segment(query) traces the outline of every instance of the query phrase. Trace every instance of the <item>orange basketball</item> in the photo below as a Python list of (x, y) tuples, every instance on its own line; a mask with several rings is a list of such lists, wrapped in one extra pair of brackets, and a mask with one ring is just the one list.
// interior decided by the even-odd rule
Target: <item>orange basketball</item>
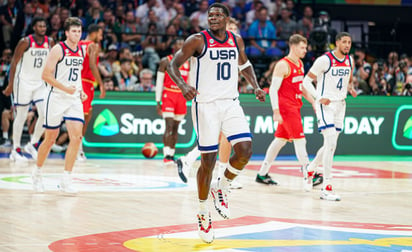
[(145, 144), (142, 149), (142, 154), (147, 158), (152, 158), (156, 156), (158, 152), (158, 149), (153, 142), (149, 142)]

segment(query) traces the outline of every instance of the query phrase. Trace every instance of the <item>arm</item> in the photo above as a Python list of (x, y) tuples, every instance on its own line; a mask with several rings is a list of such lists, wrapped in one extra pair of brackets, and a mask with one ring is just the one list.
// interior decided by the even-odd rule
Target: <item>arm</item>
[(15, 74), (17, 64), (20, 60), (22, 58), (23, 54), (28, 47), (29, 46), (29, 42), (26, 38), (22, 38), (24, 39), (21, 39), (16, 47), (13, 57), (11, 61), (9, 73), (9, 81), (8, 85), (4, 91), (3, 89), (3, 94), (7, 96), (11, 96), (10, 95), (13, 91), (13, 89)]
[[(348, 87), (348, 91), (353, 97), (357, 97), (357, 93), (353, 86), (353, 70), (351, 67), (351, 70), (349, 82)], [(352, 67), (353, 65), (353, 61), (351, 57), (350, 59), (352, 63)]]
[(101, 78), (97, 64), (97, 60), (99, 53), (99, 49), (98, 45), (93, 43), (94, 44), (90, 44), (88, 48), (89, 52), (89, 66), (93, 75), (99, 86), (100, 92), (100, 98), (104, 98), (105, 96), (105, 90), (102, 79)]
[[(314, 80), (316, 80), (317, 76), (311, 72), (309, 72), (304, 78), (303, 82), (303, 86), (306, 90), (312, 97), (316, 99), (317, 97), (316, 91), (312, 83), (313, 83)], [(305, 98), (309, 101), (306, 97)]]
[(63, 54), (62, 49), (59, 45), (55, 45), (52, 49), (46, 61), (46, 65), (45, 66), (42, 75), (42, 79), (50, 85), (56, 88), (60, 89), (69, 94), (74, 94), (76, 90), (75, 86), (67, 87), (55, 79), (54, 75), (56, 66), (59, 60), (63, 59)]
[(166, 69), (168, 64), (169, 64), (169, 61), (167, 57), (164, 57), (160, 62), (159, 64), (159, 68), (156, 77), (156, 95), (157, 109), (157, 113), (162, 116), (161, 105), (160, 103), (162, 95), (164, 78)]
[(274, 69), (272, 77), (272, 81), (269, 90), (269, 95), (271, 100), (271, 104), (273, 112), (273, 120), (278, 121), (280, 125), (283, 121), (283, 119), (281, 115), (280, 116), (278, 97), (278, 91), (281, 86), (282, 82), (284, 78), (289, 72), (289, 67), (287, 63), (285, 61), (281, 60), (276, 65)]
[(183, 95), (186, 100), (191, 100), (197, 95), (197, 90), (193, 87), (188, 85), (183, 79), (179, 70), (179, 67), (185, 62), (192, 56), (201, 52), (204, 46), (204, 42), (202, 36), (199, 34), (194, 34), (189, 37), (184, 43), (182, 47), (175, 55), (171, 61), (167, 66), (168, 73), (171, 78), (181, 90)]
[(243, 39), (239, 36), (236, 36), (236, 40), (238, 44), (239, 50), (239, 69), (242, 74), (248, 82), (249, 83), (253, 86), (255, 95), (258, 100), (262, 102), (266, 101), (265, 100), (266, 93), (259, 87), (255, 73), (253, 67), (249, 61), (245, 52), (245, 47)]

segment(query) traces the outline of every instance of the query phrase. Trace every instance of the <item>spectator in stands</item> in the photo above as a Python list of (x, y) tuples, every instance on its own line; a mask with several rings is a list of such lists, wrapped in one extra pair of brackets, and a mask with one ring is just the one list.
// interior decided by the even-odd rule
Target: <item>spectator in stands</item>
[(254, 0), (252, 6), (252, 7), (246, 14), (246, 26), (249, 27), (257, 18), (257, 14), (256, 14), (263, 6), (264, 8), (263, 2), (259, 0)]
[(290, 19), (296, 22), (298, 21), (298, 15), (299, 17), (298, 13), (295, 8), (295, 4), (294, 0), (286, 0), (286, 8), (289, 12), (290, 14)]
[[(3, 94), (2, 90), (3, 91), (7, 85), (8, 81), (7, 74), (9, 70), (12, 56), (12, 51), (9, 49), (4, 49), (2, 53), (2, 57), (0, 59), (0, 115), (2, 115), (3, 111), (7, 111), (3, 113), (9, 113), (8, 111), (12, 111), (11, 108), (11, 99)], [(10, 120), (3, 119), (2, 120), (0, 116), (1, 121), (2, 135), (3, 143), (4, 147), (11, 147), (11, 141), (9, 140), (9, 136)], [(3, 116), (8, 118), (9, 114)]]
[(123, 58), (121, 59), (120, 60), (120, 71), (117, 73), (115, 73), (116, 80), (117, 84), (114, 85), (116, 86), (115, 90), (120, 91), (135, 91), (137, 87), (137, 77), (133, 74), (131, 74), (131, 68), (132, 70), (131, 63), (131, 59), (127, 58)]
[(201, 0), (200, 4), (199, 5), (199, 10), (196, 11), (191, 14), (190, 19), (190, 20), (197, 19), (199, 20), (199, 24), (202, 29), (207, 29), (208, 27), (208, 14), (207, 12), (209, 4), (208, 5), (208, 0)]
[(17, 15), (20, 9), (17, 4), (15, 0), (8, 0), (6, 5), (0, 7), (0, 22), (2, 30), (3, 39), (3, 43), (5, 48), (10, 48), (12, 35), (15, 23), (16, 23)]
[(133, 55), (129, 47), (124, 47), (120, 49), (118, 57), (119, 60), (116, 60), (112, 65), (113, 71), (116, 75), (116, 73), (120, 72), (120, 64), (121, 66), (120, 60), (125, 58), (130, 60), (131, 64), (130, 74), (133, 74), (137, 76), (136, 74), (138, 69), (137, 68), (136, 63), (135, 65)]
[(245, 20), (246, 22), (246, 14), (250, 9), (249, 5), (246, 4), (246, 0), (237, 0), (236, 3), (235, 7), (232, 10), (232, 17), (233, 17), (240, 21), (240, 23), (244, 25), (242, 28), (242, 29), (246, 29)]
[(157, 66), (160, 60), (160, 58), (157, 52), (158, 49), (161, 49), (161, 36), (157, 35), (157, 24), (155, 23), (151, 23), (148, 27), (148, 31), (146, 35), (142, 38), (142, 42), (141, 45), (144, 51), (142, 61), (143, 65), (148, 67), (153, 73), (157, 70)]
[(273, 0), (275, 1), (271, 1), (269, 5), (267, 6), (269, 11), (268, 12), (270, 16), (271, 21), (275, 24), (276, 24), (277, 20), (280, 19), (280, 15), (281, 9), (286, 8), (286, 4), (282, 1), (284, 0)]
[(299, 20), (297, 24), (297, 29), (298, 33), (305, 37), (309, 39), (309, 36), (313, 29), (313, 11), (311, 7), (310, 6), (306, 6), (304, 9), (303, 15), (302, 19)]
[(251, 40), (250, 41), (251, 46), (247, 47), (247, 53), (252, 57), (261, 55), (274, 56), (281, 56), (282, 53), (280, 49), (276, 47), (276, 29), (273, 25), (271, 21), (268, 20), (268, 11), (266, 7), (262, 6), (257, 12), (257, 19), (250, 26), (248, 31), (248, 35)]
[(391, 95), (392, 91), (392, 86), (391, 86), (389, 81), (392, 77), (390, 75), (388, 76), (386, 72), (387, 68), (386, 63), (381, 59), (380, 59), (372, 65), (372, 68), (369, 80), (369, 86), (373, 95)]
[(145, 3), (137, 7), (135, 16), (136, 14), (137, 22), (140, 24), (146, 23), (148, 22), (148, 18), (149, 10), (151, 9), (155, 11), (156, 16), (159, 16), (160, 12), (160, 10), (156, 5), (156, 0), (147, 0)]
[(393, 95), (401, 95), (404, 89), (405, 84), (408, 77), (408, 72), (409, 68), (406, 61), (402, 60), (400, 60), (397, 68), (395, 71), (395, 81), (392, 92)]
[(85, 27), (87, 27), (91, 24), (97, 24), (102, 20), (103, 12), (102, 8), (96, 7), (97, 6), (93, 7), (91, 6), (86, 13), (84, 19)]
[[(189, 17), (193, 14), (192, 13), (199, 9), (199, 1), (197, 0), (186, 0), (185, 2), (184, 0), (184, 5), (181, 5), (185, 8), (183, 8), (184, 12), (183, 14), (188, 17)], [(175, 4), (175, 8), (176, 8), (177, 4)]]
[(290, 18), (292, 14), (287, 8), (283, 8), (281, 11), (281, 19), (276, 22), (277, 35), (279, 39), (284, 40), (282, 41), (287, 41), (291, 35), (297, 32), (297, 23), (293, 20)]
[(174, 1), (172, 0), (163, 0), (164, 4), (164, 5), (160, 10), (159, 16), (159, 20), (162, 22), (162, 26), (164, 27), (168, 26), (168, 25), (173, 18), (177, 15), (177, 12), (174, 6)]
[(359, 83), (359, 87), (363, 92), (365, 94), (370, 94), (372, 90), (372, 88), (369, 84), (369, 80), (371, 72), (371, 65), (365, 61), (366, 53), (365, 55), (365, 50), (362, 48), (356, 48), (355, 51), (354, 57), (355, 67), (353, 76), (357, 76)]
[(395, 74), (395, 72), (398, 67), (399, 61), (399, 56), (397, 52), (393, 51), (388, 54), (388, 56), (387, 60), (389, 71), (388, 69), (388, 73), (392, 75), (393, 77)]
[(117, 44), (117, 43), (119, 39), (118, 34), (120, 34), (121, 30), (120, 25), (116, 20), (116, 19), (111, 9), (106, 9), (103, 14), (104, 30), (104, 36), (103, 43), (113, 44)]
[(153, 84), (153, 72), (149, 69), (143, 69), (140, 73), (139, 77), (140, 81), (140, 82), (137, 86), (136, 91), (145, 92), (153, 92), (155, 91), (155, 87)]
[(50, 19), (49, 22), (48, 28), (46, 34), (51, 37), (52, 37), (54, 41), (58, 42), (59, 41), (63, 41), (65, 35), (64, 30), (61, 24), (61, 20), (59, 15), (57, 14), (53, 14)]
[(353, 76), (352, 81), (353, 87), (357, 94), (357, 95), (361, 95), (364, 94), (362, 89), (359, 88), (359, 82), (357, 77), (355, 76)]
[(29, 2), (24, 5), (24, 6), (22, 11), (19, 11), (16, 20), (12, 34), (11, 41), (11, 48), (15, 48), (19, 40), (29, 34), (28, 32), (32, 31), (31, 26), (31, 24), (33, 17), (34, 12), (33, 5)]
[(142, 33), (148, 33), (149, 29), (149, 24), (153, 24), (152, 23), (156, 24), (156, 34), (161, 35), (159, 34), (164, 34), (165, 30), (165, 27), (156, 14), (156, 12), (152, 9), (151, 8), (148, 12), (148, 18), (141, 22), (142, 30), (141, 28)]
[(169, 24), (166, 29), (166, 34), (162, 36), (160, 50), (158, 50), (159, 57), (162, 58), (172, 53), (171, 43), (178, 37), (179, 37), (177, 34), (176, 28), (173, 24)]
[(133, 11), (129, 11), (126, 13), (125, 22), (122, 24), (121, 29), (122, 47), (129, 47), (133, 51), (140, 49), (142, 49), (137, 47), (139, 45), (140, 47), (141, 35), (141, 31), (140, 27), (142, 27), (136, 23), (136, 19), (134, 15)]
[(115, 91), (115, 87), (114, 82), (112, 78), (104, 78), (103, 80), (103, 84), (106, 91)]

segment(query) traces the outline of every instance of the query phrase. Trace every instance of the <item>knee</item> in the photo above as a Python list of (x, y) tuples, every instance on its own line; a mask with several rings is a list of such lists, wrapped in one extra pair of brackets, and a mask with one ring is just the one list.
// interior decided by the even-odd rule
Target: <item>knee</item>
[(73, 136), (70, 138), (70, 142), (71, 142), (77, 145), (81, 143), (82, 139), (82, 135), (80, 134), (78, 135)]
[(248, 162), (252, 155), (252, 150), (250, 142), (244, 142), (237, 144), (239, 146), (236, 146), (235, 151), (235, 152), (238, 157), (239, 162), (245, 164)]

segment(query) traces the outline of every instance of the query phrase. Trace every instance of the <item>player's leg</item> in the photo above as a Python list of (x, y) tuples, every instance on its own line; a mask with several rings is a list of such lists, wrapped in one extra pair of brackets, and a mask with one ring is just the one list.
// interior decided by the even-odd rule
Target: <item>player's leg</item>
[(184, 183), (187, 183), (187, 179), (189, 176), (189, 174), (194, 174), (195, 170), (199, 167), (195, 167), (194, 164), (197, 159), (201, 154), (199, 150), (197, 144), (193, 149), (184, 156), (182, 156), (176, 160), (176, 162), (178, 170), (178, 174)]
[(256, 182), (269, 185), (277, 185), (278, 183), (271, 178), (269, 174), (268, 174), (272, 163), (276, 158), (279, 152), (287, 142), (286, 139), (280, 138), (275, 137), (273, 141), (270, 144), (266, 152), (264, 160), (262, 164), (255, 180)]
[(14, 161), (25, 161), (28, 159), (23, 155), (22, 151), (21, 146), (21, 139), (23, 131), (23, 128), (26, 121), (29, 108), (29, 106), (27, 105), (16, 105), (15, 108), (16, 113), (13, 124), (13, 148), (10, 155), (10, 159)]
[(9, 147), (11, 146), (11, 142), (9, 138), (9, 135), (10, 123), (12, 120), (12, 111), (9, 109), (4, 109), (2, 112), (1, 118), (2, 136), (4, 140), (3, 146), (5, 147)]
[(35, 124), (33, 135), (29, 143), (25, 146), (25, 151), (29, 153), (32, 157), (32, 158), (36, 160), (37, 158), (37, 153), (40, 139), (44, 132), (44, 126), (43, 128), (44, 120), (44, 104), (43, 100), (42, 100), (35, 103), (37, 109), (38, 117)]
[[(230, 143), (225, 136), (221, 133), (220, 135), (219, 148), (219, 159), (218, 170), (214, 173), (218, 175), (216, 177), (223, 174), (225, 171), (228, 165), (229, 160), (232, 149), (232, 147)], [(231, 183), (230, 185), (230, 189), (240, 189), (244, 186), (238, 181), (240, 180), (235, 178)]]
[(296, 155), (302, 170), (304, 177), (303, 186), (304, 184), (304, 190), (309, 192), (312, 188), (312, 181), (314, 172), (313, 171), (308, 169), (309, 164), (309, 160), (308, 155), (306, 149), (306, 139), (304, 138), (298, 138), (300, 139), (296, 139), (293, 141)]
[(163, 113), (163, 115), (165, 122), (165, 131), (163, 137), (163, 144), (164, 142), (163, 152), (164, 160), (163, 158), (164, 165), (169, 165), (174, 163), (174, 151), (173, 138), (174, 118), (173, 120), (174, 114), (172, 113)]
[[(82, 130), (82, 136), (84, 137), (86, 133), (87, 129), (88, 126), (93, 114), (92, 106), (91, 104), (94, 98), (94, 87), (92, 81), (87, 81), (89, 80), (82, 79), (83, 90), (84, 92), (87, 96), (86, 100), (83, 101), (82, 106), (83, 104), (84, 124)], [(81, 142), (80, 144), (79, 151), (77, 155), (77, 160), (80, 161), (84, 161), (87, 159), (85, 154), (83, 150), (83, 146)]]

